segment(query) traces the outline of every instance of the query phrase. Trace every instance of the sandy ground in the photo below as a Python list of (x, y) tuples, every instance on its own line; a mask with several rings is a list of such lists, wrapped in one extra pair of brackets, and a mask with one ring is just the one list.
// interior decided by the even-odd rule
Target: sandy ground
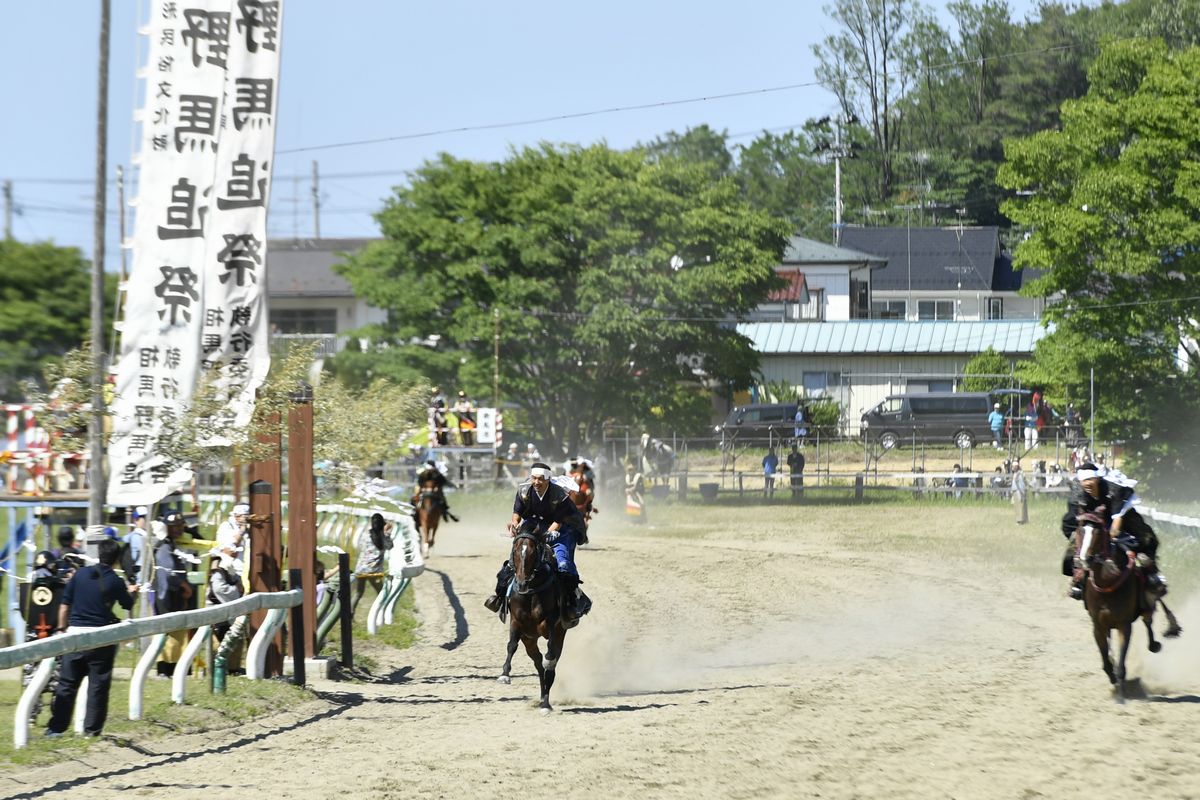
[(507, 632), (481, 605), (508, 544), (496, 534), (506, 515), (445, 528), (426, 574), (414, 583), (424, 628), (417, 647), (390, 655), (378, 682), (320, 684), (321, 700), (230, 732), (162, 740), (143, 752), (108, 744), (56, 767), (0, 775), (3, 797), (192, 797), (367, 798), (523, 796), (693, 798), (1066, 798), (1134, 792), (1157, 798), (1200, 797), (1200, 747), (1195, 740), (1200, 704), (1200, 606), (1175, 593), (1186, 635), (1150, 657), (1139, 631), (1130, 663), (1142, 696), (1123, 705), (1114, 703), (1081, 608), (1067, 599), (1052, 567), (1061, 543), (1053, 533), (1013, 524), (1008, 513), (942, 506), (738, 511), (700, 506), (660, 516), (654, 529), (638, 529), (603, 515), (579, 561), (597, 608), (568, 638), (553, 697), (556, 713), (542, 718), (534, 707), (538, 687), (529, 660), (518, 650), (512, 686), (496, 683)]

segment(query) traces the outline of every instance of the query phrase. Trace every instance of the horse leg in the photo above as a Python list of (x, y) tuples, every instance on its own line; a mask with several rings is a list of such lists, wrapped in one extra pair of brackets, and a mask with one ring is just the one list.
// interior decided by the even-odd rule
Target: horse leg
[(538, 645), (538, 639), (536, 635), (533, 636), (521, 636), (522, 640), (528, 654), (535, 666), (539, 677), (539, 685), (544, 687), (545, 683), (545, 670), (543, 664), (543, 658)]
[(1115, 683), (1117, 700), (1120, 704), (1125, 702), (1124, 690), (1126, 675), (1126, 658), (1131, 640), (1132, 621), (1125, 624), (1118, 629), (1119, 653), (1116, 678)]
[(1101, 628), (1099, 624), (1094, 621), (1093, 625), (1094, 637), (1102, 658), (1103, 670), (1111, 683), (1116, 683), (1116, 679), (1109, 651), (1109, 633), (1107, 629)]
[(545, 663), (546, 673), (543, 691), (543, 695), (540, 706), (545, 714), (552, 710), (549, 699), (551, 689), (555, 681), (557, 664), (560, 658), (567, 630), (567, 629), (555, 625), (548, 640), (547, 651)]
[(520, 637), (515, 620), (510, 622), (510, 637), (507, 646), (507, 652), (501, 675), (498, 679), (498, 682), (504, 684), (511, 684), (511, 663), (519, 641)]
[(1168, 623), (1168, 628), (1164, 635), (1165, 638), (1176, 638), (1181, 634), (1183, 629), (1179, 625), (1175, 616), (1164, 601), (1159, 599), (1157, 604), (1161, 605), (1167, 617)]
[(1147, 635), (1149, 640), (1148, 644), (1148, 648), (1151, 653), (1158, 653), (1161, 649), (1161, 643), (1156, 640), (1153, 631), (1152, 624), (1153, 612), (1151, 611), (1141, 615), (1146, 628)]
[(437, 516), (434, 516), (429, 527), (428, 540), (428, 548), (431, 550), (435, 543), (436, 534), (439, 524), (439, 520)]

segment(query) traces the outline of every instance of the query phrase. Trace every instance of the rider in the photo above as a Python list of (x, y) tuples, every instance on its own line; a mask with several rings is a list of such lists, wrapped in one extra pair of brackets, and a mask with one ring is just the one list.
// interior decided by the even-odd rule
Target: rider
[[(1133, 506), (1139, 500), (1133, 489), (1138, 483), (1119, 472), (1085, 462), (1078, 469), (1068, 497), (1068, 509), (1062, 520), (1062, 531), (1069, 540), (1078, 527), (1078, 517), (1083, 514), (1094, 514), (1109, 522), (1109, 534), (1114, 543), (1123, 550), (1137, 554), (1137, 564), (1146, 577), (1148, 591), (1159, 598), (1167, 594), (1167, 580), (1156, 566), (1157, 536)], [(1081, 571), (1069, 571), (1068, 567), (1074, 564), (1075, 553), (1073, 543), (1064, 558), (1064, 574), (1074, 575), (1069, 595), (1074, 599), (1083, 599), (1083, 577)]]
[(583, 459), (579, 459), (572, 463), (570, 474), (578, 486), (578, 490), (572, 493), (572, 498), (584, 522), (583, 535), (580, 540), (579, 544), (587, 544), (587, 539), (586, 531), (592, 515), (599, 512), (594, 506), (594, 479), (593, 474), (588, 468), (589, 462)]
[[(562, 591), (563, 615), (568, 622), (576, 620), (590, 609), (590, 601), (577, 589), (581, 582), (574, 561), (574, 552), (578, 537), (584, 526), (584, 521), (566, 489), (551, 482), (552, 473), (548, 464), (536, 462), (530, 467), (529, 480), (518, 487), (514, 500), (512, 517), (507, 527), (510, 536), (515, 535), (522, 522), (533, 521), (546, 530), (548, 540), (551, 544), (558, 570), (558, 581)], [(484, 604), (490, 611), (499, 612), (514, 574), (511, 564), (506, 561), (498, 574), (495, 593), (485, 600)]]
[(413, 510), (412, 514), (415, 519), (419, 504), (421, 491), (427, 482), (432, 482), (436, 490), (436, 495), (441, 507), (441, 512), (444, 517), (455, 522), (460, 521), (450, 511), (444, 488), (450, 482), (438, 466), (434, 458), (428, 458), (417, 476), (416, 487), (412, 500)]

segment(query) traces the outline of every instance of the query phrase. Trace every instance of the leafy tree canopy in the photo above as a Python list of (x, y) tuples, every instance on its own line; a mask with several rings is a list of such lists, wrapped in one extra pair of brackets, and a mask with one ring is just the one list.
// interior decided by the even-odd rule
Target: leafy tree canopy
[[(339, 268), (361, 298), (390, 311), (390, 322), (369, 332), (385, 354), (370, 365), (374, 377), (420, 373), (449, 388), (462, 387), (476, 397), (491, 397), (494, 335), (498, 332), (501, 397), (524, 411), (530, 425), (548, 446), (574, 452), (581, 441), (595, 438), (605, 420), (639, 421), (682, 432), (706, 423), (712, 386), (748, 386), (758, 362), (749, 342), (723, 321), (751, 309), (778, 283), (773, 271), (785, 246), (789, 226), (745, 205), (734, 180), (714, 177), (709, 160), (689, 162), (663, 153), (547, 145), (521, 150), (502, 163), (474, 163), (446, 155), (421, 167), (377, 216), (386, 239), (364, 249)], [(365, 375), (362, 355), (350, 353), (335, 369)]]
[(1008, 386), (1010, 381), (1001, 376), (1012, 375), (1012, 366), (1009, 360), (990, 346), (987, 350), (977, 354), (967, 361), (963, 369), (964, 376), (963, 383), (964, 390), (974, 392), (984, 392)]
[(1062, 130), (1048, 130), (1009, 143), (998, 180), (1006, 188), (1036, 192), (1031, 197), (1007, 202), (1002, 210), (1031, 233), (1015, 252), (1015, 264), (1045, 270), (1028, 290), (1060, 299), (1046, 311), (1055, 330), (1038, 344), (1029, 374), (1077, 401), (1087, 397), (1088, 372), (1095, 367), (1099, 394), (1094, 414), (1101, 435), (1124, 441), (1146, 475), (1160, 478), (1162, 487), (1200, 443), (1200, 380), (1195, 369), (1180, 371), (1177, 359), (1182, 337), (1195, 335), (1195, 320), (1200, 318), (1200, 122), (1194, 110), (1200, 106), (1200, 47), (1171, 53), (1161, 41), (1132, 40), (1108, 45), (1090, 68), (1088, 95), (1062, 105)]
[(82, 343), (90, 328), (90, 265), (77, 248), (58, 247), (50, 243), (27, 244), (14, 240), (0, 240), (0, 396), (10, 400), (16, 399), (23, 381), (41, 382), (45, 367)]

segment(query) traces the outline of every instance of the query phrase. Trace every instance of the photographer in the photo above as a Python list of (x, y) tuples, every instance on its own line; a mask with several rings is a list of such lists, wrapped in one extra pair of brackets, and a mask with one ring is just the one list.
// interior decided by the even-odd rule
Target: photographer
[[(66, 587), (59, 609), (58, 627), (70, 633), (102, 627), (119, 621), (112, 611), (113, 603), (119, 603), (126, 611), (132, 608), (133, 602), (130, 592), (137, 592), (137, 586), (129, 587), (112, 569), (119, 557), (122, 545), (114, 539), (106, 539), (98, 545), (98, 564), (79, 568)], [(46, 731), (46, 737), (62, 736), (71, 720), (80, 683), (86, 676), (89, 684), (84, 730), (86, 735), (97, 736), (102, 731), (108, 712), (108, 698), (117, 646), (109, 646), (64, 655), (52, 706), (52, 715)]]
[(217, 550), (228, 556), (231, 561), (229, 568), (239, 579), (243, 572), (244, 560), (242, 556), (246, 542), (248, 531), (248, 525), (249, 505), (242, 503), (234, 505), (227, 520), (220, 525), (216, 534)]

